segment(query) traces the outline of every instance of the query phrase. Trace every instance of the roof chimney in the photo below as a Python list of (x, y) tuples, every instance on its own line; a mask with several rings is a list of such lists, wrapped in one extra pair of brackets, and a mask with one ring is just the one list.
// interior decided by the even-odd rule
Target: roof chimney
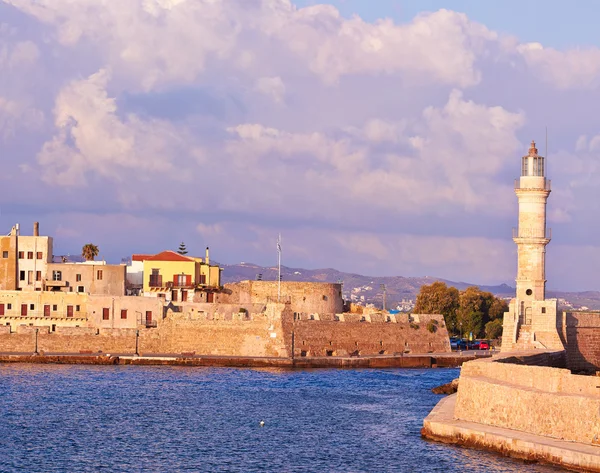
[(210, 247), (206, 247), (206, 252), (205, 263), (208, 265), (210, 265), (209, 248)]
[(34, 222), (33, 229), (33, 235), (34, 237), (38, 237), (39, 235), (39, 222)]

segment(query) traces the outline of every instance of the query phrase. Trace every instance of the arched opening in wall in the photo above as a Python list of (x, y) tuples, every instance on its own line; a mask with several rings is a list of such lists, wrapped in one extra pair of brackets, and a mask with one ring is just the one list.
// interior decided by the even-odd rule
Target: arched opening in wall
[(333, 350), (326, 350), (326, 356), (330, 357), (333, 356), (334, 352)]
[(380, 355), (384, 355), (387, 354), (386, 350), (380, 350), (379, 353)]
[(328, 301), (328, 297), (325, 295), (322, 296), (323, 300), (324, 301)]
[(307, 355), (307, 351), (305, 350), (301, 350), (301, 354), (300, 352), (301, 357), (306, 357)]

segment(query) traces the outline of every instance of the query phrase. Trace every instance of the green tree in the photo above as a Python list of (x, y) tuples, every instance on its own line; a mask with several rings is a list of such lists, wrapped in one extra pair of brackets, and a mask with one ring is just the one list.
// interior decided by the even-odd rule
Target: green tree
[(82, 248), (82, 257), (84, 257), (86, 261), (93, 261), (98, 254), (99, 254), (99, 250), (97, 246), (91, 243), (87, 243), (89, 244), (85, 244)]
[(443, 315), (447, 327), (452, 333), (456, 333), (458, 328), (456, 316), (459, 305), (459, 291), (453, 287), (448, 287), (444, 282), (435, 282), (430, 285), (423, 285), (420, 289), (413, 312), (417, 314), (438, 314)]
[(490, 321), (498, 319), (502, 320), (504, 313), (508, 311), (509, 309), (508, 303), (504, 300), (495, 297), (490, 307), (489, 312), (489, 317)]
[(485, 324), (485, 334), (486, 338), (491, 339), (495, 339), (499, 338), (502, 334), (503, 328), (502, 319), (497, 318)]
[(182, 255), (186, 255), (188, 252), (186, 248), (186, 246), (184, 242), (181, 242), (177, 251), (178, 254)]

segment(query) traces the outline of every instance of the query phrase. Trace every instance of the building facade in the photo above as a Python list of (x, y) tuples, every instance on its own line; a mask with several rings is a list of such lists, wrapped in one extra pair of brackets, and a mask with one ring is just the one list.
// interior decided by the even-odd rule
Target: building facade
[(89, 261), (84, 263), (49, 263), (47, 266), (47, 273), (45, 279), (45, 289), (49, 291), (55, 291), (85, 293), (89, 294), (121, 296), (125, 295), (126, 266), (124, 264), (118, 265), (109, 265), (104, 262)]
[(20, 228), (18, 224), (13, 227), (9, 235), (0, 237), (0, 290), (43, 291), (45, 278), (48, 264), (52, 261), (53, 251), (53, 241), (51, 237), (39, 235), (39, 224), (35, 222), (32, 236), (25, 236), (20, 234)]

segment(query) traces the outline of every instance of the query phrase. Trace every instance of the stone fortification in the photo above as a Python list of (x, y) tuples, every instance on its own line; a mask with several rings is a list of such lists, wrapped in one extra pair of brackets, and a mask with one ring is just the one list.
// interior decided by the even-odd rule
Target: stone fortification
[[(340, 284), (328, 283), (300, 282), (281, 282), (281, 295), (280, 300), (290, 302), (292, 311), (298, 314), (337, 314), (343, 312), (343, 302)], [(278, 296), (278, 283), (274, 281), (245, 281), (238, 283), (226, 284), (222, 293), (217, 295), (217, 302), (240, 304), (264, 303), (268, 301), (276, 301)]]
[(587, 467), (600, 472), (600, 418), (597, 414), (600, 410), (600, 396), (597, 377), (572, 374), (569, 370), (559, 367), (565, 364), (565, 352), (536, 351), (529, 354), (519, 353), (503, 355), (492, 359), (471, 361), (462, 365), (458, 393), (440, 402), (424, 422), (423, 435), (432, 439), (496, 450), (505, 454), (522, 458), (542, 460), (570, 467)]
[(595, 371), (600, 370), (600, 312), (563, 312), (560, 318), (561, 325), (560, 327), (561, 337), (566, 348), (567, 360), (567, 367), (574, 371)]
[(600, 393), (598, 393), (598, 378), (589, 376), (573, 375), (569, 370), (542, 366), (518, 365), (485, 360), (466, 363), (462, 368), (455, 411), (454, 415), (457, 419), (526, 432), (537, 435), (587, 444), (599, 443), (600, 431), (600, 418), (597, 414), (600, 409)]
[(304, 317), (295, 319), (293, 327), (295, 356), (322, 356), (377, 355), (388, 354), (450, 352), (450, 347), (448, 333), (444, 323), (443, 317), (434, 315), (415, 315), (410, 317), (405, 314), (388, 315), (384, 314), (376, 314), (364, 316), (359, 314), (344, 314), (316, 320)]

